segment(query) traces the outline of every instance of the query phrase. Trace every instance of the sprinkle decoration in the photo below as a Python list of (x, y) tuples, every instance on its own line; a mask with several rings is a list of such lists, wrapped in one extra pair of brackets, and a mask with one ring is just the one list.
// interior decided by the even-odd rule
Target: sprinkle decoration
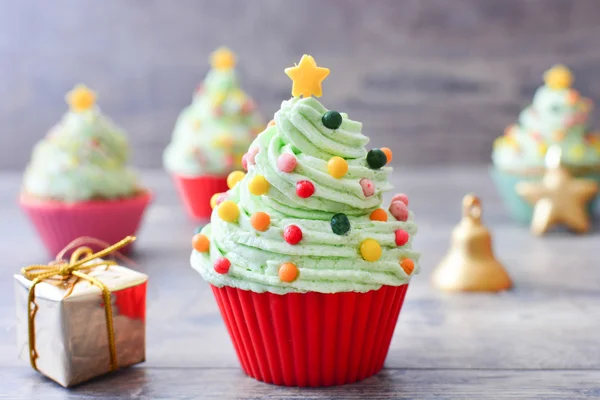
[(334, 156), (329, 160), (327, 165), (329, 174), (334, 178), (339, 179), (346, 175), (348, 171), (348, 164), (346, 160), (338, 156)]
[(404, 258), (400, 261), (400, 265), (407, 275), (411, 275), (415, 268), (414, 261), (408, 258)]
[(296, 225), (288, 225), (284, 230), (284, 240), (288, 243), (292, 245), (294, 245), (298, 243), (302, 240), (303, 234), (301, 229)]
[(406, 221), (408, 220), (409, 212), (407, 206), (402, 201), (398, 200), (392, 202), (389, 208), (390, 213), (399, 221)]
[(388, 216), (386, 211), (381, 208), (375, 209), (377, 210), (372, 211), (369, 217), (371, 221), (378, 221), (385, 222), (388, 220)]
[(255, 230), (263, 232), (269, 229), (270, 223), (271, 222), (270, 217), (267, 213), (259, 211), (254, 213), (251, 217), (250, 221), (252, 226)]
[(407, 207), (409, 204), (409, 200), (407, 195), (403, 193), (399, 193), (393, 196), (395, 197), (392, 198), (392, 202), (397, 201), (397, 200), (403, 202)]
[(239, 217), (239, 208), (237, 204), (230, 200), (226, 200), (218, 205), (217, 212), (219, 217), (223, 220), (227, 222), (236, 222)]
[(220, 257), (222, 258), (217, 259), (214, 264), (214, 271), (220, 274), (227, 274), (231, 266), (231, 262), (226, 258), (224, 257)]
[(401, 229), (399, 229), (395, 231), (395, 242), (397, 246), (401, 246), (405, 245), (408, 241), (410, 237), (408, 233)]
[(309, 181), (303, 180), (296, 183), (296, 193), (299, 197), (304, 198), (308, 198), (312, 196), (314, 194), (315, 190), (313, 183)]
[(380, 149), (371, 149), (367, 154), (366, 161), (367, 159), (367, 163), (371, 169), (379, 169), (384, 166), (387, 162), (387, 157), (385, 153)]
[(326, 111), (328, 112), (324, 113), (321, 120), (324, 126), (327, 128), (334, 130), (338, 129), (341, 126), (342, 122), (342, 117), (340, 113), (336, 111)]
[(278, 157), (277, 162), (277, 166), (279, 170), (283, 172), (290, 173), (294, 171), (297, 165), (297, 161), (296, 157), (292, 154), (288, 153), (283, 153)]
[(346, 215), (342, 213), (338, 213), (333, 215), (330, 221), (330, 224), (333, 232), (338, 235), (344, 235), (350, 231), (351, 227), (350, 221)]
[(299, 274), (299, 271), (296, 265), (290, 262), (284, 262), (280, 267), (278, 271), (278, 275), (281, 281), (285, 282), (290, 283), (296, 280)]
[(312, 95), (319, 98), (322, 94), (322, 89), (321, 85), (324, 79), (328, 76), (330, 71), (326, 68), (318, 67), (313, 57), (305, 54), (302, 57), (298, 65), (285, 69), (285, 72), (293, 82), (292, 91), (292, 96), (296, 97), (299, 96), (309, 97)]
[(375, 186), (372, 181), (366, 178), (362, 178), (359, 182), (361, 187), (362, 187), (363, 193), (366, 197), (368, 197), (372, 196), (375, 192)]
[(276, 124), (275, 120), (272, 119), (267, 125), (267, 127), (275, 126)]
[(241, 161), (241, 163), (244, 170), (247, 171), (248, 171), (248, 153), (246, 153), (242, 156)]
[(376, 240), (372, 239), (366, 239), (361, 243), (360, 247), (360, 251), (363, 258), (364, 259), (371, 262), (376, 261), (381, 257), (382, 251), (380, 244)]
[(269, 189), (270, 185), (264, 176), (260, 175), (255, 175), (248, 184), (248, 188), (251, 194), (258, 195), (263, 195), (267, 193)]
[(379, 150), (383, 151), (386, 156), (387, 163), (389, 163), (391, 162), (393, 158), (393, 154), (391, 150), (387, 147), (383, 147)]
[(228, 175), (227, 180), (227, 184), (229, 188), (229, 189), (233, 189), (234, 186), (240, 181), (244, 178), (245, 174), (243, 171), (233, 171)]
[(192, 242), (192, 247), (197, 251), (202, 253), (207, 252), (209, 251), (210, 243), (210, 241), (206, 235), (200, 233), (193, 235)]

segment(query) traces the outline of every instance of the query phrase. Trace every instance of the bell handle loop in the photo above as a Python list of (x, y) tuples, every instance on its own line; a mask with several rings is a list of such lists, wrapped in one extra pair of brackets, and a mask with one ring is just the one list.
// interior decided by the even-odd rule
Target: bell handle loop
[(464, 197), (463, 202), (463, 217), (468, 218), (474, 222), (480, 222), (482, 213), (481, 201), (479, 197), (473, 194), (469, 194)]

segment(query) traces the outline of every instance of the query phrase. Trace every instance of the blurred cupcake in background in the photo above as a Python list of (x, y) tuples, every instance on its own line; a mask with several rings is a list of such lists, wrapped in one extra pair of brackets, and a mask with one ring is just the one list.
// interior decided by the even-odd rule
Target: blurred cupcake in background
[(518, 123), (507, 127), (504, 136), (496, 138), (492, 155), (493, 164), (492, 175), (509, 212), (518, 222), (529, 223), (532, 217), (533, 207), (516, 193), (515, 187), (518, 182), (524, 180), (540, 180), (544, 173), (546, 152), (551, 145), (561, 147), (562, 163), (574, 176), (592, 178), (600, 183), (600, 133), (589, 131), (589, 117), (593, 107), (592, 100), (581, 96), (579, 92), (571, 87), (574, 78), (570, 70), (562, 65), (556, 65), (546, 72), (544, 76), (545, 84), (536, 90), (532, 103), (521, 112)]
[(109, 243), (114, 243), (137, 231), (145, 210), (151, 199), (151, 193), (140, 186), (136, 175), (126, 164), (129, 154), (128, 144), (124, 133), (108, 118), (102, 114), (95, 102), (95, 93), (83, 85), (78, 85), (65, 96), (70, 108), (61, 121), (50, 130), (46, 137), (35, 146), (31, 160), (25, 171), (20, 204), (31, 220), (52, 257), (73, 240), (87, 235)]
[(192, 103), (182, 111), (175, 125), (172, 140), (165, 150), (163, 159), (165, 168), (172, 174), (181, 197), (190, 216), (196, 219), (208, 218), (211, 213), (210, 199), (214, 194), (227, 191), (227, 177), (229, 173), (242, 168), (242, 158), (252, 141), (264, 126), (253, 101), (240, 87), (235, 67), (236, 57), (229, 49), (220, 48), (211, 55), (212, 68), (205, 79), (204, 84), (199, 86), (194, 95)]

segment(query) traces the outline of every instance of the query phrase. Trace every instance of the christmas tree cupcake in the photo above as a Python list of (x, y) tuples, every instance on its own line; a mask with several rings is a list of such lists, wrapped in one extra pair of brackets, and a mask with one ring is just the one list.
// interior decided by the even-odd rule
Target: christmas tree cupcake
[(268, 383), (296, 386), (325, 386), (355, 382), (375, 374), (382, 368), (410, 279), (419, 269), (419, 254), (412, 250), (412, 239), (417, 229), (405, 194), (396, 194), (388, 210), (382, 209), (382, 194), (392, 189), (387, 179), (392, 168), (385, 166), (392, 155), (388, 149), (365, 149), (369, 139), (362, 134), (362, 123), (351, 120), (346, 114), (326, 109), (314, 96), (321, 96), (321, 83), (329, 73), (329, 69), (318, 67), (312, 57), (305, 55), (297, 66), (285, 70), (293, 81), (292, 98), (284, 102), (267, 128), (253, 142), (244, 158), (247, 171), (234, 173), (230, 178), (233, 188), (215, 198), (215, 206), (210, 223), (194, 236), (191, 264), (211, 286), (243, 369), (250, 376)]
[(114, 243), (129, 235), (133, 235), (137, 230), (145, 210), (151, 199), (150, 193), (141, 187), (135, 174), (126, 164), (129, 151), (125, 135), (110, 119), (103, 115), (95, 103), (95, 93), (83, 85), (78, 85), (66, 97), (70, 109), (59, 123), (52, 128), (45, 138), (36, 145), (30, 162), (25, 171), (20, 204), (32, 221), (46, 247), (53, 257), (65, 246), (73, 240), (82, 236), (90, 236), (109, 243)]
[(165, 168), (172, 174), (189, 215), (199, 219), (209, 217), (211, 210), (209, 202), (212, 195), (228, 189), (226, 178), (230, 172), (242, 168), (242, 156), (252, 141), (263, 128), (261, 119), (251, 98), (240, 88), (235, 68), (235, 55), (227, 48), (220, 48), (212, 54), (211, 61), (212, 69), (208, 74), (203, 84), (196, 90), (192, 104), (182, 111), (176, 123), (171, 142), (165, 150), (163, 159)]
[(593, 105), (590, 99), (581, 96), (579, 92), (571, 87), (574, 79), (570, 69), (558, 64), (546, 72), (544, 78), (546, 84), (537, 89), (532, 104), (526, 107), (521, 113), (517, 124), (512, 125), (507, 128), (504, 135), (495, 141), (492, 156), (493, 164), (492, 175), (511, 215), (518, 221), (527, 223), (531, 221), (533, 209), (531, 205), (516, 193), (515, 188), (518, 182), (523, 181), (540, 180), (543, 176), (547, 150), (551, 146), (560, 148), (562, 156), (561, 162), (574, 176), (591, 178), (600, 182), (600, 134), (590, 131), (589, 118)]

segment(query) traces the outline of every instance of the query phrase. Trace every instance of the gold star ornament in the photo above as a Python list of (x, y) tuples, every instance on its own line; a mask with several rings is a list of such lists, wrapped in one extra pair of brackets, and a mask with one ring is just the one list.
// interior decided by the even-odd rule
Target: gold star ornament
[(541, 182), (521, 182), (517, 184), (516, 190), (519, 195), (535, 207), (531, 224), (531, 231), (537, 235), (542, 235), (556, 225), (561, 224), (578, 233), (584, 233), (590, 230), (590, 220), (587, 208), (588, 203), (598, 194), (598, 183), (589, 179), (580, 179), (572, 177), (566, 168), (560, 165), (560, 155), (561, 151), (560, 147), (553, 146), (548, 151), (546, 172)]
[(305, 97), (309, 97), (312, 95), (319, 98), (322, 94), (322, 89), (321, 85), (324, 79), (329, 75), (330, 71), (326, 68), (318, 67), (313, 57), (309, 55), (303, 55), (300, 61), (296, 66), (285, 69), (285, 73), (290, 77), (293, 82), (292, 91), (292, 95), (296, 97), (301, 95)]
[(556, 65), (544, 73), (544, 78), (545, 84), (552, 89), (557, 90), (570, 88), (574, 80), (573, 74), (571, 72), (566, 66), (562, 65)]
[(79, 84), (66, 94), (66, 100), (69, 105), (71, 110), (77, 112), (82, 112), (91, 109), (95, 104), (96, 97), (96, 93), (83, 84)]
[(220, 70), (229, 70), (234, 68), (236, 64), (236, 55), (232, 51), (225, 47), (221, 47), (214, 51), (211, 55), (210, 61), (213, 69)]

